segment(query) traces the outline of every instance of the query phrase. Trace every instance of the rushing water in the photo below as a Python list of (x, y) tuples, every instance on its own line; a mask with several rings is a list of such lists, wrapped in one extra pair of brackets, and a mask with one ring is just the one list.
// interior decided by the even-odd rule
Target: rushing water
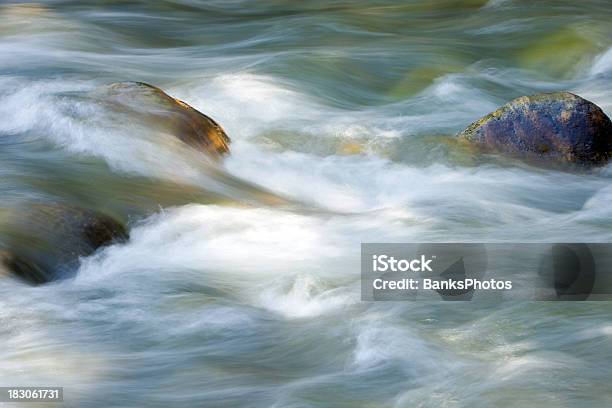
[[(0, 221), (6, 222), (25, 200), (58, 198), (110, 213), (129, 223), (132, 239), (82, 259), (76, 278), (34, 288), (6, 278), (0, 280), (0, 385), (64, 385), (67, 407), (96, 407), (603, 407), (612, 406), (612, 304), (605, 302), (509, 303), (492, 307), (477, 303), (361, 302), (359, 288), (359, 242), (464, 241), (612, 241), (612, 173), (609, 167), (580, 175), (537, 168), (495, 157), (476, 157), (455, 147), (452, 136), (474, 120), (516, 96), (544, 91), (570, 90), (594, 102), (612, 115), (612, 6), (609, 1), (436, 0), (312, 0), (246, 0), (74, 1), (51, 0), (35, 4), (2, 3), (0, 12)], [(232, 138), (231, 154), (218, 168), (193, 151), (125, 120), (121, 121), (80, 97), (100, 85), (125, 80), (149, 81), (216, 119)]]

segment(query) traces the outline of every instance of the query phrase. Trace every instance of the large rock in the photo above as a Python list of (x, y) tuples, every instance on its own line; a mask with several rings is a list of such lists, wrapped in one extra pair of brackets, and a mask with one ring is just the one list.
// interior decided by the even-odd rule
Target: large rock
[(106, 86), (97, 92), (104, 94), (107, 102), (112, 102), (115, 108), (129, 111), (133, 120), (137, 118), (148, 125), (153, 126), (156, 130), (175, 135), (183, 142), (214, 157), (218, 157), (229, 152), (230, 139), (220, 125), (211, 118), (203, 114), (186, 103), (170, 96), (157, 87), (141, 82), (121, 82)]
[(606, 164), (612, 153), (612, 122), (597, 105), (569, 92), (555, 92), (519, 97), (470, 125), (458, 137), (482, 147), (486, 150), (523, 158), (542, 164), (576, 165), (580, 167), (588, 167)]
[(111, 217), (97, 212), (59, 203), (52, 204), (33, 204), (19, 209), (9, 224), (4, 226), (0, 254), (0, 274), (12, 274), (31, 284), (41, 284), (69, 275), (75, 271), (79, 257), (90, 255), (98, 248), (116, 242), (125, 241), (129, 236), (123, 224)]

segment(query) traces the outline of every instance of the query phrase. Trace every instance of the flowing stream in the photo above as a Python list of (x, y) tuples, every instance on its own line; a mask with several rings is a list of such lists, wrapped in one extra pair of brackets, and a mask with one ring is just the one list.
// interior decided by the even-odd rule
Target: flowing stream
[[(82, 258), (75, 277), (36, 287), (0, 277), (0, 386), (63, 386), (67, 407), (521, 407), (612, 407), (612, 302), (509, 302), (493, 306), (475, 302), (361, 302), (359, 274), (361, 242), (612, 242), (612, 169), (607, 167), (577, 174), (535, 167), (497, 156), (475, 155), (456, 146), (454, 135), (475, 120), (517, 96), (566, 89), (592, 101), (612, 117), (612, 6), (608, 0), (561, 1), (485, 0), (263, 0), (49, 1), (34, 3), (3, 1), (0, 10), (0, 230), (26, 201), (59, 199), (114, 215), (128, 224), (132, 238)], [(117, 80), (150, 82), (215, 119), (232, 139), (230, 155), (220, 164), (172, 139), (109, 112), (82, 96)]]

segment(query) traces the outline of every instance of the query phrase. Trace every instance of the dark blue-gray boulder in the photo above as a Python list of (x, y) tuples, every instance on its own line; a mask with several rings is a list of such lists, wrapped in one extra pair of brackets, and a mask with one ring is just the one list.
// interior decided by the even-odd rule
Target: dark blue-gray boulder
[(593, 103), (569, 92), (556, 92), (519, 97), (470, 125), (458, 135), (459, 139), (481, 147), (486, 151), (501, 153), (528, 160), (537, 164), (568, 165), (580, 167), (592, 167), (606, 164), (612, 155), (612, 123), (603, 111)]

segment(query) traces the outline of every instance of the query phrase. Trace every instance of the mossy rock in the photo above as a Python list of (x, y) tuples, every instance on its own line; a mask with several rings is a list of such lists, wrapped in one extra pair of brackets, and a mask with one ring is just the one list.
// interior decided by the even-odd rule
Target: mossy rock
[(213, 157), (217, 158), (229, 152), (230, 139), (220, 125), (211, 118), (203, 114), (186, 103), (172, 97), (159, 88), (142, 82), (122, 82), (109, 85), (97, 91), (107, 97), (104, 101), (113, 103), (115, 109), (128, 110), (133, 118), (138, 119), (156, 129), (173, 135), (188, 145), (206, 153)]
[(569, 92), (555, 92), (519, 97), (470, 125), (458, 135), (459, 139), (479, 146), (488, 151), (502, 153), (521, 158), (540, 164), (573, 165), (584, 167), (592, 167), (606, 164), (612, 153), (612, 123), (602, 110), (595, 104)]
[(9, 273), (31, 284), (40, 284), (68, 276), (76, 270), (79, 257), (88, 256), (104, 245), (127, 240), (128, 232), (122, 223), (105, 214), (61, 203), (43, 204), (36, 203), (20, 208), (8, 225), (4, 226), (0, 254), (0, 267), (5, 275)]

